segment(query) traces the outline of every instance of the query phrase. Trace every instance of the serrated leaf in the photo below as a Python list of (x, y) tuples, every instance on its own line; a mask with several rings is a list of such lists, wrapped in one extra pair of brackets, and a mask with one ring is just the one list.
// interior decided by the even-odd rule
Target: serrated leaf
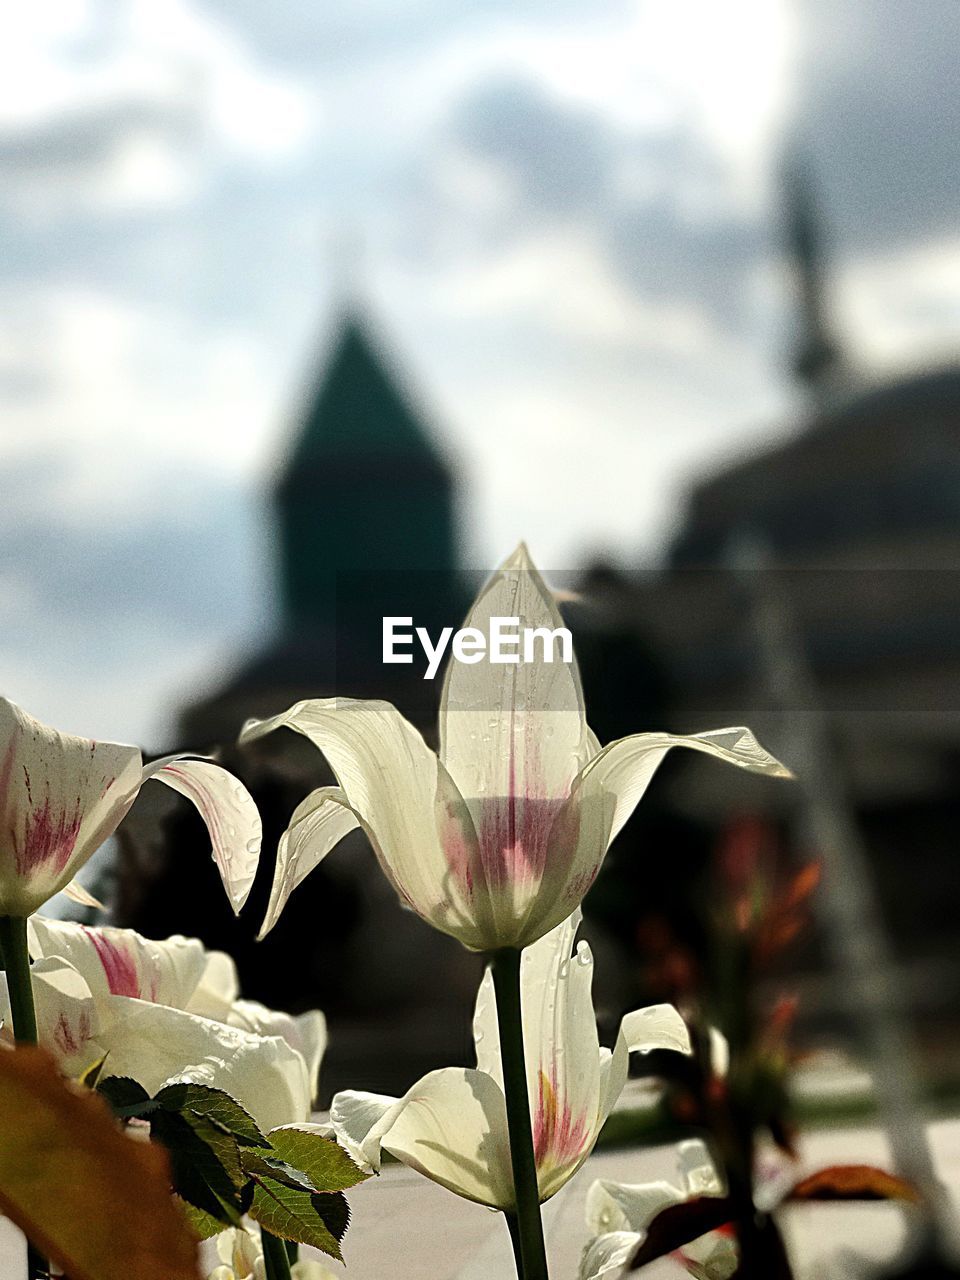
[(899, 1200), (915, 1203), (920, 1201), (919, 1193), (913, 1185), (905, 1180), (876, 1167), (865, 1165), (839, 1165), (822, 1169), (804, 1178), (795, 1185), (786, 1199), (793, 1201), (828, 1200)]
[(250, 1216), (273, 1234), (282, 1239), (310, 1245), (342, 1262), (340, 1242), (349, 1222), (349, 1206), (342, 1192), (311, 1194), (290, 1188), (270, 1179), (265, 1178), (254, 1184), (254, 1193)]
[(171, 1200), (169, 1164), (161, 1151), (149, 1144), (134, 1141), (120, 1131), (106, 1103), (89, 1090), (77, 1090), (64, 1083), (51, 1057), (41, 1049), (22, 1047), (0, 1054), (0, 1113), (3, 1117), (3, 1140), (0, 1144), (0, 1211), (24, 1231), (42, 1253), (77, 1280), (198, 1280), (195, 1240)]
[(340, 1244), (350, 1223), (351, 1211), (346, 1196), (341, 1192), (313, 1196), (314, 1206), (321, 1217), (327, 1229)]
[(223, 1220), (206, 1213), (181, 1197), (174, 1195), (174, 1201), (185, 1217), (189, 1228), (200, 1241), (209, 1239), (223, 1231), (226, 1224)]
[(322, 1193), (309, 1194), (266, 1176), (256, 1180), (251, 1215), (274, 1234), (284, 1239), (312, 1245), (338, 1260), (342, 1260), (339, 1244), (349, 1223), (349, 1206), (341, 1191), (366, 1179), (369, 1175), (360, 1170), (335, 1141), (320, 1134), (293, 1128), (273, 1129), (269, 1136), (273, 1152), (287, 1165), (303, 1172)]
[(234, 1138), (203, 1117), (160, 1110), (152, 1118), (150, 1134), (168, 1150), (172, 1164), (174, 1189), (181, 1197), (213, 1217), (232, 1225), (238, 1225), (243, 1213), (240, 1192), (247, 1180), (240, 1162), (239, 1148)]
[(166, 1110), (183, 1113), (188, 1111), (213, 1123), (244, 1145), (268, 1147), (268, 1141), (247, 1111), (226, 1092), (191, 1082), (181, 1082), (164, 1087), (156, 1096), (157, 1103)]
[(269, 1135), (272, 1153), (291, 1166), (306, 1173), (317, 1190), (321, 1192), (342, 1191), (358, 1184), (370, 1176), (359, 1168), (333, 1138), (296, 1128), (273, 1129)]
[(99, 1082), (96, 1087), (97, 1093), (107, 1101), (117, 1118), (129, 1118), (147, 1115), (156, 1109), (156, 1105), (150, 1097), (149, 1093), (135, 1080), (125, 1077), (110, 1077)]
[(293, 1189), (315, 1194), (318, 1190), (307, 1174), (278, 1158), (267, 1155), (259, 1149), (246, 1149), (241, 1152), (241, 1160), (244, 1171), (253, 1179), (269, 1178)]

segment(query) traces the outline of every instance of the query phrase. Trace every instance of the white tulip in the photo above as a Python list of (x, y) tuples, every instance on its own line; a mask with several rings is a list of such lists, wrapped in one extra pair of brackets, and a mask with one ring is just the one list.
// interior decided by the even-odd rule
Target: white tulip
[[(613, 1051), (600, 1047), (591, 996), (592, 955), (584, 942), (570, 955), (580, 916), (579, 911), (524, 953), (521, 968), (524, 1043), (540, 1200), (549, 1199), (570, 1179), (587, 1158), (627, 1078), (629, 1052), (662, 1049), (691, 1053), (687, 1030), (677, 1011), (667, 1004), (637, 1011), (625, 1016)], [(474, 1023), (477, 1069), (449, 1068), (429, 1073), (400, 1099), (352, 1091), (337, 1093), (330, 1110), (335, 1136), (360, 1166), (378, 1171), (383, 1150), (464, 1198), (500, 1209), (513, 1209), (514, 1191), (492, 980), (489, 969), (480, 987)]]
[[(30, 923), (30, 948), (35, 960), (32, 971), (40, 1041), (56, 1054), (66, 1074), (77, 1075), (104, 1056), (103, 1077), (131, 1076), (152, 1094), (174, 1079), (186, 1079), (223, 1090), (243, 1104), (264, 1131), (309, 1119), (326, 1038), (325, 1021), (319, 1010), (296, 1017), (236, 998), (236, 969), (224, 953), (206, 952), (198, 940), (179, 937), (154, 942), (128, 929), (91, 927), (34, 916)], [(0, 980), (0, 1016), (6, 1015), (6, 986)]]
[[(665, 755), (674, 746), (689, 747), (754, 772), (787, 777), (789, 772), (762, 748), (747, 728), (733, 728), (690, 736), (646, 732), (601, 747), (587, 723), (577, 663), (539, 654), (533, 661), (449, 661), (441, 704), (439, 756), (390, 703), (339, 698), (302, 701), (279, 716), (246, 724), (240, 741), (251, 741), (284, 726), (302, 733), (323, 752), (339, 784), (315, 790), (299, 805), (280, 844), (272, 892), (261, 936), (273, 927), (291, 893), (345, 835), (361, 826), (401, 899), (428, 922), (478, 952), (527, 946), (560, 924), (578, 906), (597, 875), (608, 846), (626, 822)], [(465, 624), (487, 635), (494, 619), (513, 618), (528, 632), (552, 632), (563, 625), (554, 600), (522, 544), (483, 588)]]
[(238, 912), (247, 898), (255, 875), (261, 844), (261, 822), (253, 800), (238, 779), (209, 761), (172, 757), (144, 766), (138, 748), (66, 735), (38, 721), (6, 699), (0, 698), (0, 912), (0, 916), (28, 917), (60, 890), (88, 903), (89, 895), (72, 883), (74, 876), (114, 831), (129, 810), (143, 783), (154, 778), (186, 796), (197, 806), (210, 832), (214, 858), (234, 910)]

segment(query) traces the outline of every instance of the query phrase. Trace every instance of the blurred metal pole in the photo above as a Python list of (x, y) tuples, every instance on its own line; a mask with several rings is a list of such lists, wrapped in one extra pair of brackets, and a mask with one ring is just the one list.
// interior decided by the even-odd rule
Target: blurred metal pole
[(905, 1026), (905, 993), (886, 940), (867, 852), (846, 794), (828, 720), (785, 594), (776, 580), (771, 552), (758, 538), (744, 535), (732, 546), (731, 564), (747, 593), (762, 677), (785, 723), (783, 757), (796, 772), (802, 792), (802, 824), (824, 867), (824, 888), (817, 896), (817, 907), (833, 953), (839, 982), (853, 1023), (867, 1053), (877, 1102), (897, 1172), (914, 1184), (922, 1197), (923, 1217), (910, 1247), (927, 1258), (941, 1258), (945, 1197), (935, 1172), (927, 1137), (913, 1042)]

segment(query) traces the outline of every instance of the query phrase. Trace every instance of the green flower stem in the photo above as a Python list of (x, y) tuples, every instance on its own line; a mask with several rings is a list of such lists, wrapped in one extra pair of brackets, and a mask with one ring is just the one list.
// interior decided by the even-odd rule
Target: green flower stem
[[(5, 972), (15, 1041), (19, 1044), (36, 1045), (38, 1039), (27, 936), (27, 918), (0, 916), (0, 954)], [(48, 1274), (49, 1268), (32, 1243), (28, 1241), (28, 1275), (31, 1280), (38, 1280)]]
[(523, 1277), (524, 1273), (517, 1215), (514, 1211), (504, 1211), (503, 1215), (510, 1235), (518, 1276)]
[(261, 1226), (261, 1241), (263, 1252), (266, 1280), (291, 1280), (291, 1271), (286, 1242), (273, 1235)]
[(0, 921), (0, 947), (4, 959), (14, 1035), (17, 1042), (23, 1044), (37, 1044), (37, 1028), (27, 941), (27, 921), (25, 917), (1, 916)]
[(522, 1032), (520, 975), (521, 951), (513, 948), (494, 952), (490, 958), (495, 991), (510, 1147), (516, 1206), (514, 1223), (508, 1221), (517, 1256), (519, 1280), (549, 1280), (542, 1225)]

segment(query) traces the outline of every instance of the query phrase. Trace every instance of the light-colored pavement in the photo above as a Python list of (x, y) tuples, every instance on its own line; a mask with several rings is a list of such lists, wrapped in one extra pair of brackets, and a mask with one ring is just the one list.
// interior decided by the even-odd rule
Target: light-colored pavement
[[(351, 1193), (354, 1217), (343, 1246), (348, 1265), (343, 1275), (361, 1280), (511, 1280), (514, 1274), (507, 1234), (497, 1214), (462, 1201), (408, 1170), (391, 1167), (378, 1179), (367, 1182)], [(783, 1210), (781, 1219), (799, 1274), (811, 1280), (857, 1273), (842, 1263), (841, 1253), (849, 1251), (876, 1262), (892, 1258), (906, 1235), (902, 1208), (889, 1204), (811, 1204)], [(598, 1177), (635, 1182), (669, 1175), (673, 1168), (669, 1148), (644, 1151), (619, 1151), (596, 1155), (565, 1190), (545, 1208), (553, 1277), (557, 1280), (574, 1280), (585, 1237), (583, 1206), (589, 1182)], [(869, 1163), (889, 1167), (886, 1142), (876, 1129), (817, 1131), (804, 1140), (801, 1164), (804, 1172), (832, 1163)], [(960, 1211), (960, 1121), (939, 1121), (929, 1128), (937, 1169), (948, 1189), (955, 1213)], [(669, 1260), (646, 1269), (648, 1280), (664, 1280), (686, 1274)]]
[[(380, 1178), (372, 1179), (350, 1193), (354, 1218), (345, 1239), (345, 1280), (510, 1280), (514, 1274), (508, 1239), (499, 1215), (463, 1201), (407, 1169), (389, 1166)], [(814, 1204), (790, 1207), (780, 1217), (800, 1276), (809, 1280), (855, 1275), (857, 1270), (842, 1262), (844, 1251), (878, 1262), (892, 1258), (906, 1233), (901, 1208), (887, 1204)], [(575, 1280), (578, 1260), (585, 1238), (583, 1203), (590, 1182), (598, 1177), (634, 1182), (670, 1175), (672, 1164), (669, 1149), (660, 1148), (645, 1151), (625, 1150), (595, 1155), (568, 1187), (545, 1208), (553, 1280)], [(816, 1131), (803, 1140), (802, 1167), (805, 1172), (829, 1163), (868, 1163), (888, 1165), (886, 1142), (877, 1129)], [(948, 1190), (955, 1214), (960, 1211), (960, 1120), (934, 1122), (929, 1131), (938, 1172)], [(21, 1280), (25, 1273), (25, 1254), (13, 1228), (0, 1218), (0, 1277), (4, 1280)], [(669, 1259), (644, 1271), (649, 1280), (668, 1280), (685, 1274)]]

